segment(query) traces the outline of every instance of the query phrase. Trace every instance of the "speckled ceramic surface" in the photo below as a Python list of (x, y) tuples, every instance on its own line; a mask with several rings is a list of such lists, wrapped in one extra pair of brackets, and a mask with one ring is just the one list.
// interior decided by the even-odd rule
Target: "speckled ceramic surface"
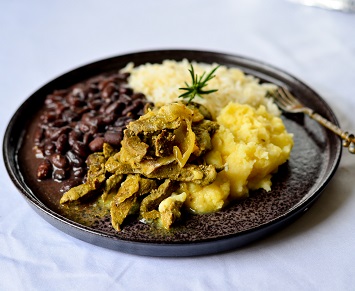
[(11, 179), (32, 207), (46, 220), (61, 230), (75, 237), (96, 245), (134, 254), (157, 256), (188, 256), (214, 253), (240, 247), (254, 240), (258, 239), (289, 224), (306, 210), (319, 196), (336, 170), (340, 159), (341, 144), (339, 139), (315, 122), (301, 115), (284, 115), (283, 118), (288, 131), (294, 134), (295, 144), (289, 161), (280, 168), (278, 173), (273, 178), (272, 192), (259, 191), (253, 192), (250, 197), (216, 213), (198, 216), (192, 215), (185, 217), (184, 222), (169, 233), (155, 229), (138, 221), (128, 221), (122, 232), (118, 233), (113, 230), (108, 219), (94, 219), (92, 224), (88, 226), (72, 221), (61, 214), (56, 203), (47, 200), (40, 186), (36, 184), (27, 168), (19, 167), (23, 162), (17, 154), (27, 136), (24, 120), (31, 120), (40, 108), (46, 95), (55, 89), (64, 88), (101, 73), (122, 68), (129, 62), (133, 62), (137, 65), (149, 62), (160, 62), (165, 59), (180, 60), (184, 58), (197, 61), (210, 63), (215, 62), (225, 65), (238, 67), (264, 81), (286, 86), (304, 103), (333, 122), (337, 123), (335, 116), (327, 104), (316, 93), (303, 83), (290, 75), (265, 63), (242, 57), (211, 52), (179, 50), (167, 50), (136, 53), (120, 56), (90, 64), (63, 75), (44, 86), (27, 99), (15, 114), (9, 124), (5, 135), (3, 148), (5, 163)]

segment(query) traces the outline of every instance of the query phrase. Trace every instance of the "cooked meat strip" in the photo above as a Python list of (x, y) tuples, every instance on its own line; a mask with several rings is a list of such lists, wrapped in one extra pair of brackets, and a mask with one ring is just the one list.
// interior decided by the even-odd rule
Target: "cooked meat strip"
[(124, 220), (136, 204), (137, 198), (136, 196), (132, 196), (127, 199), (118, 205), (114, 203), (112, 203), (110, 211), (111, 215), (111, 223), (114, 228), (118, 231), (122, 230), (121, 229), (120, 227)]
[(138, 196), (146, 194), (150, 192), (158, 186), (155, 180), (146, 179), (141, 177), (138, 175), (128, 175), (125, 181), (121, 185), (117, 193), (114, 197), (111, 203), (111, 210), (110, 208), (111, 216), (111, 222), (114, 228), (119, 231), (120, 227), (124, 220), (130, 213), (134, 208), (137, 201)]
[(181, 119), (179, 118), (172, 121), (167, 121), (164, 117), (156, 115), (152, 116), (149, 117), (151, 118), (142, 118), (128, 124), (127, 128), (132, 131), (135, 135), (144, 134), (160, 131), (164, 129), (177, 129), (181, 124)]
[(178, 187), (178, 183), (169, 179), (166, 179), (164, 183), (159, 186), (158, 189), (152, 190), (151, 193), (142, 200), (140, 208), (140, 213), (141, 217), (149, 221), (152, 220), (159, 218), (160, 215), (158, 210), (157, 210), (160, 203), (165, 199), (171, 195)]
[(172, 224), (179, 218), (180, 218), (181, 214), (180, 210), (183, 204), (186, 199), (186, 193), (184, 192), (178, 195), (173, 195), (169, 197), (162, 201), (159, 205), (159, 209), (161, 221), (162, 224), (165, 229), (169, 230)]
[(147, 178), (160, 179), (169, 179), (177, 181), (186, 182), (193, 182), (197, 184), (203, 185), (207, 185), (211, 183), (215, 180), (217, 173), (214, 166), (210, 165), (199, 165), (187, 164), (182, 168), (175, 162), (156, 168), (153, 172), (145, 171), (144, 172), (144, 168), (133, 168), (128, 164), (122, 163), (116, 160), (112, 159), (108, 165), (107, 170), (118, 174), (141, 174)]

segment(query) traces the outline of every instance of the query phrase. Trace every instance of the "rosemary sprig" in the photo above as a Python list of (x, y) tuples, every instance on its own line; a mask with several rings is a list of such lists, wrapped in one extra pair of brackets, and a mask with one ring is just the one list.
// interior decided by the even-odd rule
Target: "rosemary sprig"
[(192, 64), (190, 64), (190, 68), (189, 71), (191, 76), (192, 82), (191, 86), (186, 82), (185, 81), (186, 87), (179, 88), (179, 90), (182, 90), (187, 91), (179, 96), (181, 98), (188, 98), (188, 104), (194, 99), (196, 95), (202, 98), (204, 97), (200, 96), (204, 94), (209, 94), (218, 91), (218, 89), (207, 90), (203, 90), (203, 88), (207, 86), (207, 82), (214, 78), (215, 77), (214, 73), (219, 67), (220, 66), (215, 67), (211, 72), (206, 75), (205, 76), (205, 71), (199, 78), (198, 76), (194, 71)]

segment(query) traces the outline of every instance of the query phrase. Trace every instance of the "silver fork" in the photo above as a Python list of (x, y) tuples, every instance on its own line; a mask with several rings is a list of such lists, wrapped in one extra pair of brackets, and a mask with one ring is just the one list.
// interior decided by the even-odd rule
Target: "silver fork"
[(317, 113), (316, 113), (311, 109), (305, 106), (290, 93), (287, 89), (279, 87), (276, 91), (274, 91), (272, 95), (276, 103), (283, 111), (293, 113), (302, 113), (306, 114), (316, 121), (336, 134), (341, 137), (344, 147), (348, 147), (349, 153), (355, 154), (355, 138), (354, 134), (350, 134), (342, 130), (337, 126)]

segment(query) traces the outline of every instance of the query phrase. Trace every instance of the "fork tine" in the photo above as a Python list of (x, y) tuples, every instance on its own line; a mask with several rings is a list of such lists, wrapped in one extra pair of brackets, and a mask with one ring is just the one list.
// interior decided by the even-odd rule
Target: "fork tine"
[(278, 92), (281, 96), (285, 102), (286, 103), (290, 106), (302, 106), (301, 102), (292, 95), (290, 91), (285, 88), (281, 87), (279, 87), (278, 90)]
[(274, 98), (275, 103), (282, 109), (285, 110), (287, 110), (288, 104), (286, 97), (283, 91), (279, 88), (275, 93), (273, 96)]

